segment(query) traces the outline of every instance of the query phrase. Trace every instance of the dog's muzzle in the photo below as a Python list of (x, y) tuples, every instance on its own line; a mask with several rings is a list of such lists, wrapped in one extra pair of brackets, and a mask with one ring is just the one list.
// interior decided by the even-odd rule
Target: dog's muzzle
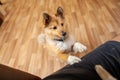
[(66, 36), (66, 32), (62, 31), (62, 36)]

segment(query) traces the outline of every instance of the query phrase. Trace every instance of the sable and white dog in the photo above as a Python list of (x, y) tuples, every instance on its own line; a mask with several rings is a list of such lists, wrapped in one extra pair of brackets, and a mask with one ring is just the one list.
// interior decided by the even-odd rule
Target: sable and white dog
[(72, 55), (72, 53), (84, 52), (87, 48), (87, 47), (82, 44), (78, 42), (75, 42), (73, 36), (68, 32), (67, 25), (65, 22), (65, 18), (64, 16), (63, 9), (60, 7), (59, 6), (55, 15), (51, 16), (49, 14), (45, 13), (43, 13), (43, 18), (44, 28), (43, 33), (38, 36), (38, 42), (42, 44), (46, 47), (51, 51), (53, 51), (53, 55), (54, 55), (60, 59), (61, 60), (63, 60), (69, 63), (70, 64), (76, 63), (80, 61), (81, 61), (81, 59), (77, 57)]

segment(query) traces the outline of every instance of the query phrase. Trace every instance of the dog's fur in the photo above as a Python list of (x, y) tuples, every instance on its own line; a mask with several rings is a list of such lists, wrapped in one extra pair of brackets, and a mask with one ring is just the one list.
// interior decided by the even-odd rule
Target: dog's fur
[(62, 60), (66, 61), (70, 64), (72, 64), (80, 61), (81, 59), (75, 56), (72, 56), (71, 53), (83, 52), (84, 51), (87, 49), (86, 46), (85, 46), (82, 44), (78, 42), (75, 42), (73, 36), (68, 32), (67, 25), (65, 22), (65, 17), (63, 11), (64, 10), (60, 7), (59, 6), (55, 15), (51, 16), (49, 14), (45, 13), (43, 13), (43, 18), (44, 28), (43, 33), (38, 36), (38, 41), (39, 43), (43, 43), (47, 48), (48, 49), (54, 52), (54, 55), (61, 59)]

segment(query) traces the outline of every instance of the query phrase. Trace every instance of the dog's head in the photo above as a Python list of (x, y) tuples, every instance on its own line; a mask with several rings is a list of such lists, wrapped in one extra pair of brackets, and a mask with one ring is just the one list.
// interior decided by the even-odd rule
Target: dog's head
[(52, 16), (46, 13), (43, 13), (43, 21), (44, 25), (45, 35), (46, 33), (48, 37), (49, 35), (49, 38), (56, 40), (64, 40), (67, 36), (68, 32), (67, 34), (67, 28), (66, 30), (67, 26), (66, 28), (65, 17), (64, 16), (63, 9), (60, 7), (58, 7), (56, 14)]

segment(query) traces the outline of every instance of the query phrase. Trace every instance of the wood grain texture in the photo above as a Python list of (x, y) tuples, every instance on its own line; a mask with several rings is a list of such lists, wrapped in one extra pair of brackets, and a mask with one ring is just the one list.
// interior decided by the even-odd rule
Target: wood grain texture
[(49, 52), (42, 46), (38, 44), (37, 39), (38, 35), (41, 33), (43, 25), (42, 20), (42, 14), (43, 12), (47, 12), (51, 14), (55, 14), (57, 7), (60, 6), (64, 9), (66, 20), (68, 24), (69, 30), (74, 36), (76, 40), (84, 44), (88, 47), (88, 49), (86, 53), (80, 55), (82, 56), (93, 50), (98, 46), (106, 41), (111, 39), (119, 34), (120, 34), (120, 0), (68, 0), (18, 0), (14, 0), (14, 2), (6, 3), (8, 4), (4, 7), (7, 11), (7, 16), (6, 16), (2, 25), (0, 28), (0, 63), (19, 69), (33, 74), (42, 77), (42, 78), (50, 74), (64, 66), (67, 63), (57, 61), (55, 57), (49, 55), (50, 52)]

